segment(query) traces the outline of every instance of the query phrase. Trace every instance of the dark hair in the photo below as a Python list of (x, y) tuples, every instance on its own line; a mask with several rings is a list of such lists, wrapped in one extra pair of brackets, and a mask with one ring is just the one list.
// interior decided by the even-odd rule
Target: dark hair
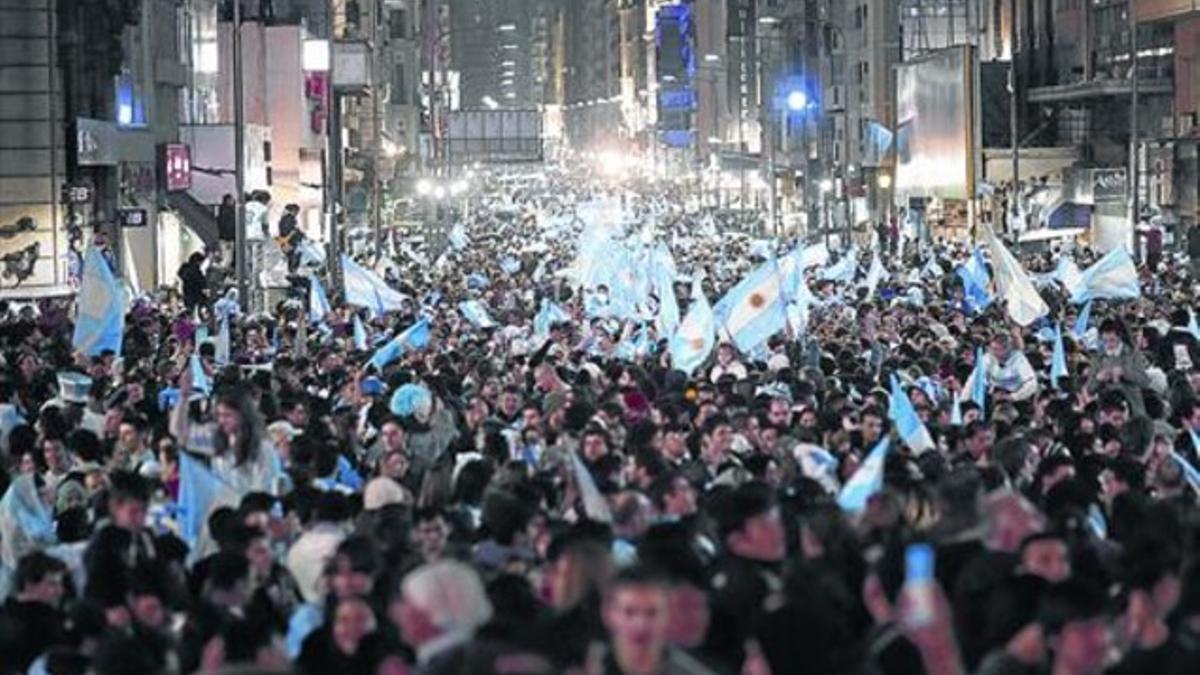
[(149, 502), (150, 496), (150, 488), (146, 480), (138, 474), (128, 471), (115, 471), (110, 475), (109, 500)]
[(237, 583), (244, 580), (249, 576), (250, 570), (249, 562), (245, 555), (239, 553), (223, 551), (213, 555), (209, 560), (207, 583), (209, 589), (227, 591), (233, 589)]
[(1042, 595), (1038, 611), (1038, 620), (1047, 636), (1057, 636), (1066, 625), (1072, 622), (1091, 619), (1104, 615), (1107, 611), (1106, 600), (1103, 590), (1092, 584), (1076, 579), (1071, 579), (1049, 586)]
[(61, 561), (49, 555), (39, 551), (34, 551), (21, 558), (14, 573), (12, 586), (17, 592), (24, 591), (28, 586), (39, 583), (51, 574), (65, 574), (68, 567)]
[(217, 433), (214, 442), (216, 453), (219, 455), (231, 450), (239, 467), (257, 459), (263, 437), (263, 426), (257, 407), (248, 393), (240, 389), (227, 389), (217, 397), (217, 404), (231, 408), (237, 412), (241, 421), (240, 432), (237, 437), (237, 447), (230, 448), (228, 438), (222, 433)]
[(719, 495), (714, 499), (709, 512), (716, 524), (719, 537), (723, 542), (729, 535), (741, 530), (747, 521), (769, 511), (777, 505), (773, 492), (764, 485), (756, 483), (750, 483), (738, 487)]

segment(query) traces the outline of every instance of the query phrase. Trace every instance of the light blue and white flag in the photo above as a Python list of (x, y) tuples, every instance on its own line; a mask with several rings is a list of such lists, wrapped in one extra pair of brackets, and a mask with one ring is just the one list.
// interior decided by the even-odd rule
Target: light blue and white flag
[(950, 422), (952, 426), (961, 427), (963, 424), (963, 418), (960, 395), (956, 392), (953, 397)]
[(1088, 301), (1079, 312), (1075, 323), (1072, 332), (1073, 337), (1078, 341), (1082, 341), (1087, 334), (1089, 326), (1092, 307), (1092, 301)]
[(1062, 338), (1061, 324), (1056, 324), (1055, 329), (1055, 339), (1052, 354), (1050, 376), (1053, 387), (1058, 388), (1060, 379), (1068, 375), (1064, 346)]
[(1062, 285), (1069, 295), (1073, 295), (1079, 287), (1081, 282), (1082, 274), (1080, 270), (1072, 258), (1067, 253), (1062, 253), (1059, 258), (1056, 264), (1056, 268), (1053, 274), (1054, 278)]
[(325, 264), (326, 260), (325, 252), (317, 245), (310, 240), (306, 238), (299, 243), (296, 248), (299, 258), (300, 264), (307, 266), (321, 266)]
[(655, 319), (656, 329), (659, 335), (669, 335), (673, 333), (680, 323), (680, 316), (678, 304), (675, 294), (674, 285), (676, 277), (676, 271), (673, 259), (665, 246), (660, 246), (652, 257), (653, 268), (650, 275), (653, 289), (659, 300), (659, 309)]
[(668, 347), (673, 367), (690, 375), (707, 359), (715, 344), (715, 319), (713, 310), (704, 294), (701, 284), (701, 276), (698, 272), (693, 279), (692, 304), (683, 320), (671, 338)]
[(366, 329), (359, 315), (355, 313), (353, 319), (353, 341), (354, 349), (360, 351), (364, 351), (368, 349), (369, 341)]
[(200, 392), (207, 396), (212, 395), (212, 385), (210, 380), (197, 353), (193, 352), (190, 357), (189, 362), (189, 366), (191, 373), (193, 390)]
[(1189, 320), (1187, 328), (1190, 333), (1198, 340), (1200, 340), (1200, 324), (1198, 324), (1196, 316), (1192, 308), (1188, 307), (1188, 312)]
[(823, 242), (810, 245), (802, 249), (797, 249), (799, 266), (800, 270), (804, 270), (814, 267), (821, 267), (827, 265), (829, 258), (829, 251)]
[(1139, 298), (1141, 294), (1136, 266), (1128, 251), (1123, 247), (1117, 247), (1104, 256), (1081, 274), (1079, 284), (1071, 296), (1071, 301), (1075, 304), (1081, 304), (1094, 299), (1125, 300)]
[(114, 352), (118, 357), (121, 353), (125, 310), (124, 292), (108, 262), (97, 248), (90, 247), (84, 257), (82, 281), (77, 298), (77, 312), (72, 342), (74, 349), (88, 356), (96, 356), (107, 350)]
[(782, 289), (782, 281), (779, 265), (772, 259), (765, 262), (729, 291), (714, 307), (714, 315), (720, 330), (726, 333), (740, 351), (746, 354), (786, 327), (787, 323), (786, 309)]
[(985, 226), (995, 272), (998, 297), (1005, 301), (1008, 314), (1018, 325), (1027, 326), (1049, 313), (1049, 308), (1038, 292), (1029, 276), (990, 228)]
[(971, 400), (978, 406), (981, 411), (986, 411), (987, 375), (985, 354), (982, 347), (977, 347), (975, 355), (974, 371), (971, 379), (972, 383)]
[(227, 366), (231, 360), (231, 342), (230, 319), (229, 315), (224, 315), (219, 318), (219, 328), (215, 344), (214, 361), (219, 366)]
[(478, 300), (463, 301), (459, 305), (459, 310), (463, 317), (477, 329), (488, 329), (493, 328), (497, 325), (490, 316), (482, 302)]
[(502, 271), (509, 275), (513, 275), (519, 272), (521, 268), (521, 264), (519, 260), (510, 256), (509, 256), (502, 259), (499, 264)]
[(878, 442), (840, 491), (837, 499), (839, 507), (844, 511), (854, 514), (861, 512), (866, 506), (868, 500), (882, 489), (884, 476), (885, 463), (890, 447), (890, 440), (886, 437)]
[(387, 365), (399, 358), (407, 351), (424, 348), (428, 343), (431, 335), (429, 322), (426, 318), (422, 318), (388, 342), (375, 353), (368, 362), (381, 372)]
[(377, 315), (402, 309), (407, 297), (389, 286), (376, 274), (355, 262), (348, 256), (343, 254), (341, 259), (346, 303), (368, 308)]
[(332, 312), (330, 304), (324, 288), (317, 277), (315, 275), (310, 277), (309, 302), (309, 318), (312, 323), (316, 324), (320, 324), (324, 322), (326, 316)]
[(541, 337), (548, 336), (553, 325), (556, 324), (570, 321), (570, 315), (556, 303), (548, 299), (543, 299), (539, 310), (534, 319), (534, 335)]
[(457, 251), (461, 251), (466, 249), (470, 244), (470, 239), (466, 233), (465, 228), (460, 222), (452, 228), (448, 238), (450, 245)]
[(992, 297), (988, 289), (991, 281), (982, 254), (981, 247), (976, 247), (968, 260), (957, 268), (956, 272), (963, 282), (965, 298), (968, 306), (972, 312), (981, 312), (992, 302)]
[(853, 247), (848, 251), (843, 253), (841, 258), (835, 263), (824, 268), (820, 275), (821, 279), (827, 281), (834, 281), (844, 283), (852, 283), (857, 273), (858, 266), (857, 257), (857, 250)]
[(1200, 494), (1200, 471), (1183, 456), (1176, 451), (1170, 450), (1170, 455), (1180, 466), (1184, 474), (1185, 478), (1195, 493)]
[(898, 378), (893, 374), (891, 378), (891, 391), (888, 415), (891, 420), (896, 424), (898, 433), (907, 446), (917, 455), (936, 447), (929, 432), (918, 416), (912, 403)]
[(222, 501), (227, 501), (233, 491), (215, 472), (186, 452), (179, 452), (179, 489), (176, 516), (180, 531), (180, 536), (189, 546), (194, 548), (207, 521), (210, 511)]

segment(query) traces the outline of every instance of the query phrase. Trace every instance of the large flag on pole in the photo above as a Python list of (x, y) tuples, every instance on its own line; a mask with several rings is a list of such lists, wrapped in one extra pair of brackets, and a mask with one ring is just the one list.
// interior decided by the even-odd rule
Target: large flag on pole
[(1118, 247), (1107, 254), (1082, 273), (1077, 286), (1072, 293), (1071, 301), (1077, 305), (1095, 299), (1125, 300), (1138, 298), (1141, 294), (1136, 266), (1129, 253), (1122, 247)]
[(786, 309), (782, 293), (782, 277), (779, 264), (771, 258), (733, 288), (718, 302), (713, 311), (720, 328), (726, 332), (739, 350), (746, 354), (786, 327), (787, 323)]
[(348, 256), (343, 254), (341, 259), (342, 263), (345, 298), (347, 303), (368, 308), (379, 315), (401, 309), (407, 297), (389, 286), (373, 272), (355, 262)]
[(693, 301), (685, 317), (670, 340), (668, 347), (673, 367), (690, 375), (710, 355), (715, 343), (715, 320), (713, 311), (701, 287), (701, 276), (697, 273), (693, 281), (692, 295)]
[(85, 254), (81, 286), (77, 298), (77, 312), (73, 337), (73, 347), (87, 356), (97, 356), (108, 349), (120, 356), (123, 333), (125, 309), (124, 293), (108, 262), (97, 248), (91, 246)]
[(996, 278), (997, 295), (1005, 301), (1008, 314), (1017, 323), (1022, 326), (1028, 326), (1039, 318), (1049, 313), (1049, 308), (1036, 289), (1032, 281), (1016, 259), (991, 230), (985, 226)]

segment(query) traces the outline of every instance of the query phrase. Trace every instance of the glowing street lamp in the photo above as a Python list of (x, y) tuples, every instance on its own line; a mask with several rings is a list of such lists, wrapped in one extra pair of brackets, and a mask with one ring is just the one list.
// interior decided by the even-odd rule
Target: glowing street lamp
[(788, 109), (794, 112), (798, 112), (803, 110), (807, 107), (808, 103), (807, 95), (803, 91), (795, 90), (787, 94), (786, 103)]
[(833, 188), (833, 181), (829, 179), (822, 179), (819, 184), (819, 188), (822, 193), (826, 193), (830, 192)]
[(430, 181), (426, 179), (419, 179), (416, 184), (416, 190), (419, 195), (424, 196), (429, 195), (433, 191), (433, 187)]

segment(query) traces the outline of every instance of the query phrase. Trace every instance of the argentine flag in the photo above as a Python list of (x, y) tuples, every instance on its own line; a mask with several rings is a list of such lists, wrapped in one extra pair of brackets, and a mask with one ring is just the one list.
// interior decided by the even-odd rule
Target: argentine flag
[(1016, 259), (990, 229), (985, 226), (993, 261), (996, 277), (997, 295), (1005, 301), (1008, 314), (1017, 323), (1022, 326), (1027, 326), (1049, 313), (1049, 308), (1037, 291), (1032, 281)]
[(1070, 298), (1074, 304), (1081, 304), (1095, 299), (1125, 300), (1138, 298), (1141, 294), (1136, 266), (1129, 253), (1122, 246), (1111, 251), (1082, 273), (1077, 287)]
[(87, 356), (96, 356), (109, 349), (119, 356), (121, 352), (125, 310), (124, 292), (107, 261), (97, 248), (90, 247), (84, 257), (82, 281), (77, 298), (77, 312), (72, 342), (75, 349)]
[(211, 510), (220, 503), (230, 501), (233, 491), (215, 472), (186, 452), (179, 452), (179, 490), (177, 504), (177, 519), (180, 531), (180, 536), (190, 547), (194, 547), (202, 531)]
[(355, 313), (353, 319), (353, 345), (355, 350), (360, 351), (365, 351), (368, 347), (368, 337), (365, 327), (357, 313)]
[(841, 509), (852, 514), (861, 512), (865, 507), (870, 497), (882, 489), (883, 483), (885, 463), (890, 447), (890, 440), (885, 437), (873, 448), (866, 458), (842, 488), (837, 499), (838, 504)]
[(343, 254), (341, 258), (346, 303), (368, 308), (377, 315), (401, 309), (407, 297), (387, 285), (378, 275), (355, 262), (348, 256)]
[(203, 366), (197, 353), (193, 352), (190, 357), (189, 364), (192, 380), (192, 388), (197, 391), (201, 392), (208, 397), (212, 392), (212, 384)]
[(982, 255), (981, 249), (977, 246), (968, 260), (955, 271), (963, 281), (965, 297), (970, 308), (974, 312), (982, 311), (991, 303), (992, 298), (988, 290), (990, 279)]
[(912, 403), (897, 377), (893, 374), (891, 378), (891, 393), (888, 416), (897, 425), (897, 430), (901, 438), (909, 448), (918, 455), (935, 447), (933, 440), (925, 426), (918, 416)]
[(323, 323), (326, 316), (332, 312), (325, 290), (316, 276), (310, 276), (309, 309), (309, 318), (315, 324)]
[(539, 311), (534, 318), (534, 332), (536, 336), (544, 337), (549, 335), (551, 327), (555, 324), (569, 321), (570, 317), (558, 304), (548, 299), (543, 299)]
[(798, 260), (801, 271), (814, 267), (820, 267), (826, 265), (829, 259), (829, 253), (825, 243), (816, 243), (808, 246), (802, 249), (797, 249)]
[(419, 349), (424, 347), (428, 344), (430, 336), (430, 326), (427, 319), (422, 318), (388, 342), (373, 355), (368, 363), (381, 372), (390, 363), (398, 358), (411, 349)]
[(1065, 289), (1070, 295), (1074, 295), (1081, 283), (1082, 273), (1071, 257), (1063, 252), (1057, 262), (1054, 277)]
[(693, 280), (692, 296), (693, 303), (684, 319), (670, 340), (668, 347), (673, 367), (690, 375), (707, 359), (715, 344), (715, 316), (701, 286), (701, 277), (698, 272)]
[(1078, 341), (1082, 341), (1085, 337), (1088, 331), (1090, 320), (1090, 316), (1092, 308), (1092, 301), (1088, 301), (1080, 311), (1072, 331), (1074, 338)]
[(747, 353), (787, 326), (786, 309), (782, 292), (782, 279), (778, 263), (772, 259), (763, 264), (728, 292), (713, 309), (718, 324), (728, 335), (740, 351)]
[(971, 397), (972, 401), (978, 406), (981, 411), (986, 411), (987, 373), (985, 355), (983, 349), (980, 347), (976, 349), (975, 357), (974, 372), (971, 379), (972, 384)]
[(484, 305), (478, 300), (463, 301), (459, 305), (459, 310), (465, 319), (469, 322), (477, 329), (486, 329), (493, 328), (497, 325), (489, 315)]

